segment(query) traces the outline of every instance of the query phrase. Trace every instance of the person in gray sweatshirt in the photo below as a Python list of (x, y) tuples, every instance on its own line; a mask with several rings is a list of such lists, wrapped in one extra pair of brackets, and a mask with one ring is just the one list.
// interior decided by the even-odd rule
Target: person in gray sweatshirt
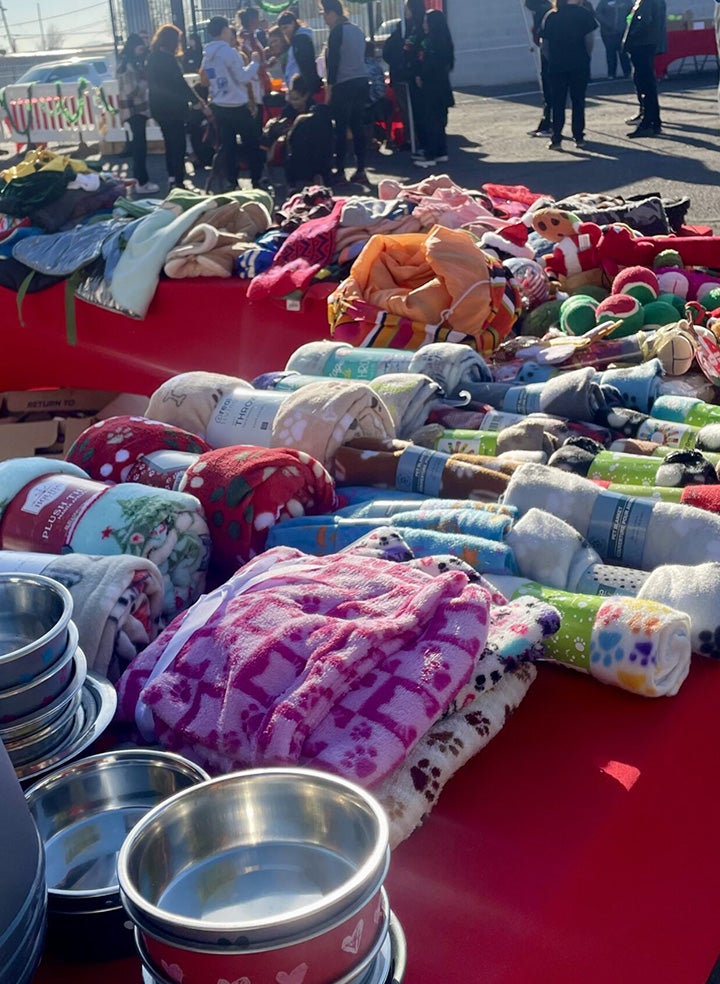
[(229, 189), (237, 188), (239, 170), (237, 138), (239, 134), (247, 161), (253, 187), (258, 187), (262, 176), (263, 158), (259, 145), (260, 135), (256, 121), (249, 104), (251, 99), (250, 84), (257, 76), (259, 67), (259, 57), (255, 51), (252, 55), (250, 63), (246, 66), (237, 50), (230, 44), (233, 34), (226, 17), (216, 16), (210, 19), (207, 30), (211, 39), (205, 48), (201, 69), (201, 77), (205, 77), (209, 90), (210, 106), (216, 121), (219, 139), (219, 148), (213, 162), (213, 175), (220, 171), (224, 174)]
[(324, 19), (330, 30), (326, 51), (327, 97), (335, 123), (335, 184), (345, 184), (345, 162), (348, 128), (352, 135), (357, 168), (349, 180), (354, 183), (368, 185), (365, 169), (366, 146), (365, 111), (369, 97), (369, 79), (365, 56), (365, 39), (363, 31), (349, 21), (340, 0), (321, 0)]

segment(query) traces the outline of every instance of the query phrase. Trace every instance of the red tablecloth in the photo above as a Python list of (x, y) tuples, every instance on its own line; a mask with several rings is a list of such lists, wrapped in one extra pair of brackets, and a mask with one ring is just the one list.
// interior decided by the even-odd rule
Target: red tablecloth
[(248, 281), (215, 279), (161, 280), (145, 321), (138, 321), (81, 301), (74, 301), (78, 344), (68, 344), (65, 308), (65, 282), (23, 298), (21, 325), (15, 292), (0, 287), (0, 320), (4, 346), (0, 362), (0, 391), (55, 386), (84, 387), (149, 394), (166, 378), (187, 370), (211, 370), (250, 379), (261, 372), (283, 368), (290, 354), (302, 343), (329, 336), (326, 299), (336, 284), (313, 284), (299, 304), (299, 310), (290, 309), (287, 302), (279, 299), (253, 303), (246, 300)]
[(661, 79), (667, 75), (669, 66), (675, 61), (690, 57), (700, 58), (714, 57), (717, 61), (717, 43), (714, 29), (709, 28), (694, 30), (671, 30), (667, 32), (667, 51), (656, 56), (654, 64), (656, 76)]
[[(720, 838), (717, 834), (720, 666), (697, 659), (678, 697), (649, 700), (626, 694), (565, 670), (544, 667), (525, 701), (498, 737), (451, 780), (426, 824), (394, 852), (387, 884), (392, 907), (405, 927), (409, 954), (407, 984), (704, 984), (720, 949), (720, 916), (716, 899), (720, 876)], [(136, 984), (139, 980), (138, 961), (126, 960), (101, 966), (63, 965), (46, 957), (34, 984)]]

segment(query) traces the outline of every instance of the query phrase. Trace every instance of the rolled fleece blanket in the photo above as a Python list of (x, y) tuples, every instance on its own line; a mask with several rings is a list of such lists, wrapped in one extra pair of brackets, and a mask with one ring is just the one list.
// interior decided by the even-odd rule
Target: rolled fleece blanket
[(63, 583), (72, 595), (74, 604), (73, 615), (79, 634), (79, 644), (86, 657), (89, 669), (115, 682), (132, 660), (158, 635), (164, 600), (163, 577), (155, 564), (143, 558), (124, 555), (110, 557), (92, 556), (75, 553), (59, 555), (2, 550), (0, 554), (0, 571), (5, 573), (18, 571), (43, 574)]
[(695, 564), (720, 559), (720, 516), (684, 505), (625, 496), (603, 490), (591, 481), (544, 465), (524, 464), (517, 468), (511, 477), (503, 500), (505, 504), (515, 506), (522, 515), (535, 506), (563, 519), (581, 533), (607, 563), (648, 570), (667, 563)]
[[(371, 380), (382, 374), (408, 371), (415, 353), (403, 349), (355, 347), (347, 343), (328, 340), (321, 340), (304, 344), (294, 351), (286, 363), (285, 369), (294, 371), (304, 375), (311, 375), (352, 379)], [(413, 369), (417, 372), (425, 372), (421, 369)], [(426, 374), (436, 378), (431, 372)]]
[(436, 577), (408, 568), (399, 579), (396, 563), (346, 553), (327, 558), (308, 557), (296, 551), (279, 548), (254, 559), (226, 583), (172, 623), (131, 665), (118, 683), (120, 715), (139, 724), (143, 734), (218, 771), (293, 763), (326, 769), (372, 788), (399, 767), (426, 731), (439, 720), (470, 677), (487, 642), (491, 592), (457, 571)]
[(675, 449), (664, 457), (648, 457), (630, 453), (607, 451), (598, 448), (590, 450), (569, 443), (553, 453), (548, 462), (550, 466), (581, 475), (593, 480), (600, 480), (618, 484), (655, 487), (680, 488), (693, 484), (702, 485), (717, 484), (719, 480), (714, 465), (698, 451)]
[(659, 358), (651, 358), (639, 365), (616, 369), (607, 369), (596, 374), (595, 381), (601, 384), (613, 386), (620, 392), (622, 406), (647, 414), (654, 412), (654, 405), (661, 393), (661, 388), (664, 371), (663, 365)]
[(198, 455), (211, 449), (202, 438), (166, 423), (125, 415), (99, 421), (82, 432), (67, 452), (66, 459), (82, 468), (95, 480), (110, 483), (134, 482), (164, 488), (176, 488), (182, 474)]
[(210, 568), (214, 579), (225, 580), (237, 571), (239, 567), (264, 549), (268, 532), (275, 523), (301, 516), (332, 511), (337, 505), (333, 480), (323, 466), (305, 452), (284, 448), (232, 447), (209, 451), (199, 456), (183, 475), (178, 491), (190, 493), (200, 501), (208, 522), (212, 545)]
[(391, 439), (394, 435), (394, 424), (388, 409), (378, 395), (366, 383), (356, 382), (350, 384), (330, 379), (321, 383), (308, 385), (284, 398), (273, 420), (271, 446), (296, 448), (305, 452), (318, 460), (332, 472), (335, 456), (340, 447), (356, 438)]
[(674, 395), (661, 395), (656, 400), (653, 406), (653, 416), (667, 421), (682, 423), (701, 428), (707, 424), (720, 423), (720, 407), (690, 396)]
[(581, 421), (602, 423), (598, 418), (599, 411), (609, 406), (619, 406), (621, 402), (619, 391), (614, 387), (596, 382), (594, 368), (588, 367), (558, 374), (545, 382), (531, 383), (521, 386), (493, 383), (477, 385), (474, 397), (506, 412), (528, 414), (536, 412)]
[[(398, 513), (408, 513), (414, 511), (422, 518), (430, 512), (441, 510), (476, 510), (483, 513), (496, 514), (514, 519), (517, 515), (517, 510), (499, 503), (488, 503), (462, 499), (444, 499), (420, 496), (413, 498), (392, 497), (385, 491), (381, 493), (375, 492), (371, 498), (354, 501), (336, 510), (335, 515), (358, 518), (390, 517)], [(344, 488), (343, 494), (349, 493), (350, 489)]]
[(638, 598), (662, 603), (685, 613), (689, 616), (691, 624), (691, 644), (693, 652), (715, 659), (720, 659), (720, 563), (710, 562), (691, 566), (663, 565), (655, 569), (647, 578), (638, 593)]
[(419, 493), (434, 497), (459, 498), (495, 502), (508, 486), (508, 472), (515, 466), (497, 463), (494, 459), (474, 455), (470, 461), (429, 449), (410, 445), (393, 451), (371, 448), (345, 446), (338, 449), (335, 459), (333, 473), (338, 485), (364, 485), (382, 488), (393, 488), (404, 492)]
[(467, 345), (450, 342), (435, 342), (423, 346), (412, 354), (408, 371), (427, 375), (439, 383), (448, 399), (456, 399), (467, 393), (474, 399), (475, 384), (492, 381), (492, 375), (483, 357)]
[(676, 694), (689, 672), (691, 655), (690, 618), (687, 614), (649, 600), (616, 596), (598, 598), (545, 588), (536, 582), (492, 576), (487, 579), (500, 591), (510, 598), (532, 595), (553, 605), (560, 613), (562, 619), (559, 631), (545, 642), (545, 658), (588, 674), (604, 683), (647, 697), (671, 696)]
[(424, 425), (433, 406), (440, 402), (443, 396), (442, 388), (428, 376), (416, 373), (394, 373), (380, 375), (370, 382), (370, 387), (379, 396), (391, 415), (396, 436), (400, 439), (410, 439), (413, 433)]
[[(416, 519), (416, 513), (401, 514), (385, 518), (373, 518), (355, 519), (336, 516), (310, 516), (279, 523), (268, 532), (267, 548), (279, 546), (291, 547), (316, 556), (328, 556), (349, 547), (358, 539), (381, 527), (390, 526), (398, 532), (417, 557), (426, 557), (438, 554), (446, 554), (460, 558), (478, 572), (516, 573), (517, 569), (510, 549), (503, 541), (503, 531), (507, 517), (485, 517), (482, 522), (487, 532), (481, 535), (456, 529), (449, 518), (444, 530), (435, 529)], [(491, 524), (492, 519), (501, 520), (500, 526)], [(473, 522), (473, 529), (482, 528), (478, 522)]]
[(0, 463), (0, 549), (60, 554), (74, 553), (107, 556), (125, 554), (150, 560), (159, 568), (164, 583), (163, 617), (170, 618), (193, 603), (204, 589), (209, 549), (209, 533), (200, 502), (194, 496), (163, 489), (149, 489), (141, 485), (126, 483), (110, 487), (91, 480), (86, 472), (70, 462), (39, 458), (16, 458)]
[(221, 400), (237, 388), (251, 389), (250, 383), (238, 377), (202, 371), (194, 371), (175, 375), (164, 382), (155, 390), (150, 398), (145, 416), (149, 419), (170, 424), (204, 439), (211, 418)]
[(620, 594), (634, 596), (648, 575), (644, 572), (602, 564), (600, 556), (576, 530), (559, 518), (543, 510), (532, 508), (519, 519), (507, 535), (506, 540), (512, 551), (521, 576), (549, 587), (581, 594), (600, 595)]

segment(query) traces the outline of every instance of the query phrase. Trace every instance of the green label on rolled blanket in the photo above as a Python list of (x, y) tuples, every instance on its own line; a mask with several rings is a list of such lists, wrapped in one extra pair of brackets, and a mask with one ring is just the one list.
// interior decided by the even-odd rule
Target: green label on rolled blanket
[(430, 496), (439, 496), (441, 491), (443, 470), (450, 456), (434, 450), (409, 446), (402, 451), (397, 468), (395, 483), (396, 489), (402, 491), (420, 493)]
[(253, 445), (263, 447), (270, 447), (273, 422), (281, 404), (290, 396), (287, 392), (241, 390), (237, 389), (219, 401), (207, 428), (207, 441), (214, 448), (230, 447), (236, 445)]
[(497, 433), (488, 433), (481, 431), (458, 429), (444, 430), (435, 442), (435, 449), (446, 454), (480, 454), (494, 456), (496, 452), (497, 438)]
[(622, 484), (641, 485), (651, 487), (655, 486), (658, 468), (660, 467), (659, 459), (650, 457), (619, 452), (600, 451), (593, 460), (587, 475), (588, 479), (599, 479)]
[(624, 496), (631, 496), (678, 503), (682, 502), (683, 488), (651, 486), (639, 486), (635, 485), (611, 483), (607, 490)]
[(685, 419), (686, 423), (699, 427), (703, 426), (710, 423), (720, 423), (720, 406), (719, 406), (702, 401), (698, 401), (689, 411)]
[(513, 594), (513, 598), (529, 595), (539, 598), (557, 608), (561, 616), (561, 623), (558, 632), (546, 640), (543, 645), (545, 658), (588, 671), (590, 666), (590, 648), (593, 629), (598, 612), (603, 602), (602, 598), (547, 588), (535, 582), (528, 581), (521, 583)]
[(323, 376), (365, 380), (389, 373), (406, 372), (415, 353), (413, 351), (399, 350), (389, 353), (385, 350), (377, 351), (365, 347), (352, 350), (342, 350), (337, 354), (333, 353), (329, 357), (323, 369)]
[(46, 476), (25, 486), (8, 504), (0, 522), (0, 549), (37, 551), (55, 554), (66, 552), (78, 522), (91, 506), (110, 490), (97, 482), (63, 474)]
[(606, 562), (621, 561), (625, 566), (641, 568), (648, 527), (653, 513), (653, 504), (651, 500), (637, 499), (603, 491), (598, 496), (591, 513), (587, 534), (587, 540)]
[(650, 417), (641, 424), (637, 434), (637, 439), (651, 441), (658, 444), (676, 448), (694, 448), (696, 443), (698, 428), (679, 422), (657, 419)]
[(525, 415), (541, 411), (540, 399), (545, 383), (530, 383), (524, 386), (512, 387), (506, 392), (503, 401), (503, 411)]

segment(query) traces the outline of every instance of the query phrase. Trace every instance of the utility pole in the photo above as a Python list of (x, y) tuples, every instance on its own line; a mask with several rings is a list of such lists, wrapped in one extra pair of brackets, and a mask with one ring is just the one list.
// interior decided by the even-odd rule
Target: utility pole
[(0, 2), (0, 14), (2, 17), (4, 28), (10, 47), (13, 53), (17, 53), (17, 45), (10, 31), (7, 21), (6, 10), (3, 4)]
[(38, 21), (39, 25), (42, 50), (46, 50), (46, 42), (43, 24), (41, 10), (39, 2), (37, 8)]

